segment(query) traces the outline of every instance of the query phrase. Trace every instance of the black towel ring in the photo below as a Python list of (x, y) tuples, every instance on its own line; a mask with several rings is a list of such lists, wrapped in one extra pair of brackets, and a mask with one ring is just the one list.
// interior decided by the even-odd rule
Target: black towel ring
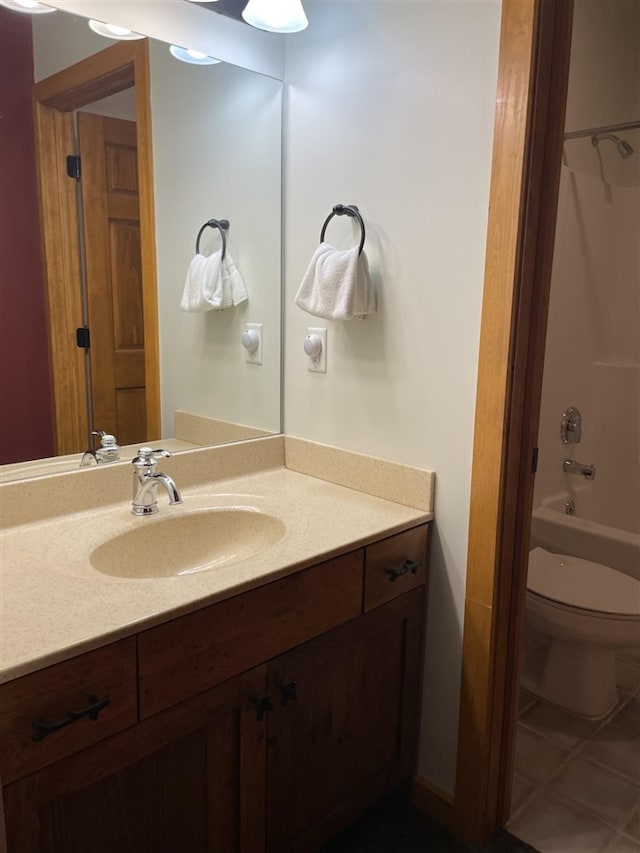
[(332, 211), (326, 219), (322, 227), (320, 238), (320, 243), (324, 242), (326, 228), (328, 224), (335, 215), (339, 216), (346, 215), (357, 219), (361, 229), (361, 238), (359, 246), (359, 254), (361, 254), (365, 243), (365, 226), (362, 218), (356, 205), (348, 205), (338, 204), (333, 207)]
[(196, 254), (200, 253), (199, 247), (201, 235), (207, 227), (216, 228), (220, 231), (222, 242), (222, 251), (221, 258), (224, 259), (226, 252), (226, 238), (225, 231), (229, 230), (230, 221), (223, 219), (224, 220), (211, 219), (204, 223), (197, 234), (196, 243)]

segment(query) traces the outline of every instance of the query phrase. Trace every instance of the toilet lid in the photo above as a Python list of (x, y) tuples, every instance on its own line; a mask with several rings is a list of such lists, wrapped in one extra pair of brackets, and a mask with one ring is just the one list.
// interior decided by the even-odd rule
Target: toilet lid
[(536, 547), (530, 552), (527, 585), (529, 590), (544, 597), (572, 607), (624, 616), (640, 616), (640, 581), (607, 566), (571, 556), (551, 553), (540, 547)]

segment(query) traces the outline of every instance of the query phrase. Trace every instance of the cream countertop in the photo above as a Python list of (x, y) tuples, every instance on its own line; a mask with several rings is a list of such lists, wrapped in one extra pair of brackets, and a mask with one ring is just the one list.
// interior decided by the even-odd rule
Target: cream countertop
[[(218, 480), (212, 484), (183, 489), (183, 505), (170, 507), (162, 490), (158, 492), (160, 511), (154, 518), (136, 519), (129, 511), (129, 502), (120, 502), (52, 519), (45, 519), (7, 529), (0, 537), (0, 682), (7, 681), (239, 593), (431, 519), (430, 513), (280, 467)], [(90, 552), (107, 539), (138, 526), (158, 525), (171, 516), (194, 508), (247, 505), (280, 519), (287, 529), (281, 539), (256, 556), (180, 577), (134, 579), (115, 577), (96, 571), (89, 562)]]

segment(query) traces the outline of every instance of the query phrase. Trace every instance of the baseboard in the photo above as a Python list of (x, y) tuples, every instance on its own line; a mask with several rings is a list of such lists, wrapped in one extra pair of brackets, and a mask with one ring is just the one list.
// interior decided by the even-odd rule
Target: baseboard
[(454, 819), (453, 814), (453, 800), (450, 795), (430, 783), (421, 776), (416, 776), (412, 781), (409, 794), (410, 802), (426, 815), (448, 829), (453, 830)]

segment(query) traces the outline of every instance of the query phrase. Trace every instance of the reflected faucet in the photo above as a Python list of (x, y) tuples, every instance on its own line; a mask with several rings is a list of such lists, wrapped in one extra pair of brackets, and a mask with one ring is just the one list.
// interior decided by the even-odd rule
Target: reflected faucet
[(133, 495), (131, 511), (135, 516), (144, 516), (158, 513), (157, 496), (157, 488), (160, 484), (166, 489), (169, 499), (169, 504), (173, 505), (182, 503), (181, 495), (173, 479), (165, 473), (157, 473), (158, 456), (171, 457), (170, 451), (159, 449), (155, 450), (147, 446), (139, 448), (137, 456), (132, 460), (133, 470)]
[(115, 436), (107, 433), (103, 430), (92, 430), (91, 435), (100, 437), (100, 447), (96, 448), (90, 448), (83, 453), (79, 467), (86, 467), (93, 460), (98, 464), (114, 462), (119, 460), (119, 454), (120, 448), (117, 443)]
[(594, 465), (589, 465), (570, 459), (565, 459), (563, 463), (563, 471), (566, 473), (583, 476), (586, 479), (591, 480), (595, 479), (596, 470)]

